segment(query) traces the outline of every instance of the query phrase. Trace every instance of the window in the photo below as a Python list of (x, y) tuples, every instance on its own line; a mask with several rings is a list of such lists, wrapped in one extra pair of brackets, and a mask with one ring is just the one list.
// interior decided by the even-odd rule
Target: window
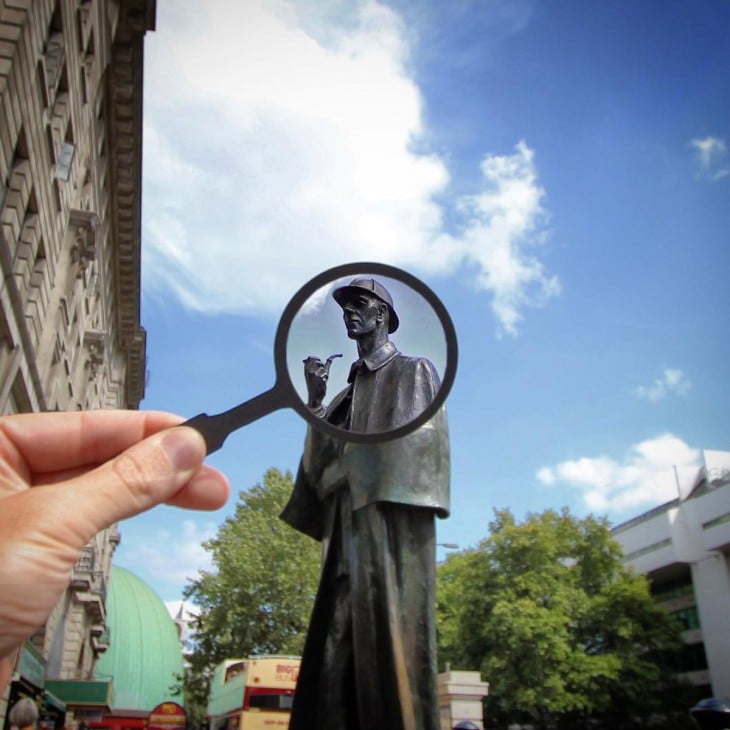
[(672, 613), (670, 615), (677, 619), (681, 625), (683, 631), (698, 629), (700, 628), (699, 614), (695, 605)]
[(686, 576), (667, 582), (656, 585), (652, 585), (652, 594), (655, 599), (660, 602), (667, 601), (671, 599), (687, 596), (693, 594), (693, 584), (689, 572)]
[(680, 654), (678, 672), (681, 673), (706, 670), (708, 666), (705, 651), (704, 643), (696, 643), (694, 644), (687, 644), (683, 646)]
[(293, 693), (288, 694), (253, 694), (249, 697), (248, 708), (255, 708), (264, 710), (287, 711), (291, 711), (293, 699)]
[(62, 19), (59, 3), (56, 2), (54, 10), (48, 30), (46, 40), (43, 46), (43, 57), (38, 66), (38, 75), (43, 100), (45, 107), (53, 107), (58, 92), (68, 92), (68, 79), (66, 73), (65, 48)]
[(244, 661), (232, 664), (226, 669), (225, 673), (224, 684), (245, 671), (248, 663)]
[[(12, 159), (6, 180), (5, 179), (6, 198), (11, 191), (19, 193), (23, 186), (23, 178), (26, 176), (30, 177), (28, 149), (26, 135), (22, 126), (19, 131)], [(18, 215), (20, 220), (24, 216)], [(3, 199), (3, 208), (6, 201)]]

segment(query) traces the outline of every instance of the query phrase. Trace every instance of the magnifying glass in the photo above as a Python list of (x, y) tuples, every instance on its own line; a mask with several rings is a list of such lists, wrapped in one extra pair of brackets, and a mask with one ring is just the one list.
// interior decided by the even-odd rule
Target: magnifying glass
[[(454, 381), (458, 356), (457, 339), (453, 323), (445, 307), (433, 291), (416, 277), (401, 269), (380, 263), (358, 262), (332, 268), (313, 278), (297, 291), (287, 305), (279, 321), (274, 344), (275, 383), (271, 389), (224, 412), (214, 415), (200, 414), (184, 422), (204, 435), (208, 455), (220, 449), (229, 434), (279, 409), (292, 408), (314, 427), (334, 438), (366, 444), (380, 443), (407, 435), (431, 419), (444, 403)], [(336, 425), (328, 421), (326, 416), (308, 406), (305, 366), (326, 365), (328, 388), (339, 381), (343, 393), (349, 388), (350, 363), (359, 359), (347, 321), (343, 322), (343, 309), (331, 295), (356, 279), (375, 281), (385, 287), (393, 302), (390, 312), (396, 314), (397, 329), (392, 338), (401, 352), (427, 359), (440, 375), (433, 398), (421, 408), (413, 408), (413, 415), (395, 427), (372, 431)]]

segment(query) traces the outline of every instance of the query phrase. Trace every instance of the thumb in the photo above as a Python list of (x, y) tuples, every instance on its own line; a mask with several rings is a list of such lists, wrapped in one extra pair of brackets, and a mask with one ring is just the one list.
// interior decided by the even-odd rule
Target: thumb
[(161, 431), (134, 445), (101, 466), (74, 479), (74, 488), (66, 492), (74, 494), (75, 510), (78, 516), (84, 544), (98, 531), (118, 521), (138, 514), (172, 498), (200, 469), (206, 454), (206, 443), (199, 431), (186, 427), (177, 427)]

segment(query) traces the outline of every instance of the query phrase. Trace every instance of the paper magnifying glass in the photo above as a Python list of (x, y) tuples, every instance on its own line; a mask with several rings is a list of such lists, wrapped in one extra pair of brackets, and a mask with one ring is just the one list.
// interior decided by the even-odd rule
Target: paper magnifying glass
[[(220, 449), (229, 434), (279, 409), (292, 408), (316, 428), (335, 438), (360, 443), (379, 443), (404, 436), (422, 426), (442, 407), (454, 381), (458, 357), (457, 339), (453, 323), (445, 307), (433, 291), (415, 276), (393, 266), (370, 262), (358, 262), (335, 267), (316, 276), (299, 289), (287, 305), (278, 323), (274, 344), (275, 383), (271, 389), (226, 411), (215, 415), (199, 414), (183, 424), (198, 430), (204, 437), (209, 454)], [(377, 282), (375, 296), (390, 297), (390, 350), (428, 360), (438, 374), (432, 400), (412, 410), (413, 416), (393, 426), (362, 430), (329, 422), (325, 405), (316, 410), (310, 407), (305, 372), (307, 367), (324, 368), (328, 400), (350, 388), (351, 363), (358, 360), (358, 333), (352, 330), (345, 307), (331, 295), (348, 287), (354, 280)], [(382, 358), (370, 366), (377, 368), (382, 364)], [(393, 315), (397, 324), (393, 332)]]

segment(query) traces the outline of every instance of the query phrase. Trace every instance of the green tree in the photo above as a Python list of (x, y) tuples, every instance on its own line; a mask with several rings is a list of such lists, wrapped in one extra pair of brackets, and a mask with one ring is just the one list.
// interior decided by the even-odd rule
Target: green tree
[(519, 525), (509, 510), (496, 511), (489, 535), (474, 549), (451, 555), (439, 568), (437, 606), (440, 659), (458, 667), (479, 669), (490, 683), (489, 724), (529, 723), (540, 728), (639, 728), (661, 720), (661, 727), (686, 727), (688, 702), (673, 677), (679, 645), (679, 626), (653, 603), (646, 579), (624, 569), (620, 546), (612, 540), (606, 519), (577, 519), (564, 510), (531, 515)]
[(263, 483), (241, 493), (234, 514), (225, 521), (214, 538), (203, 544), (211, 556), (214, 570), (202, 573), (186, 587), (185, 594), (200, 610), (192, 626), (194, 634), (188, 674), (185, 685), (187, 702), (197, 719), (206, 701), (211, 669), (225, 658), (275, 653), (296, 655), (301, 653), (319, 577), (320, 549), (317, 542), (286, 525), (278, 518), (293, 488), (292, 475), (270, 468), (264, 476)]

